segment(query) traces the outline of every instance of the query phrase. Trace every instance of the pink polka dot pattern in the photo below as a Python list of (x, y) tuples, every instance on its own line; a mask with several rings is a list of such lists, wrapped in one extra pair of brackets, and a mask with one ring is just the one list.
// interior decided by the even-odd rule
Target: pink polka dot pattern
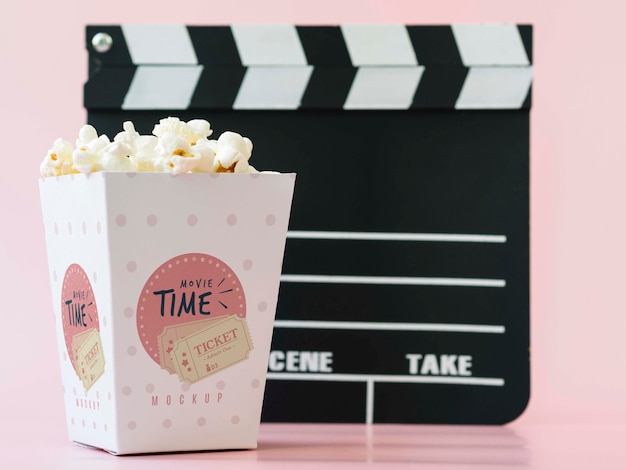
[(96, 231), (98, 235), (100, 235), (102, 231), (102, 227), (100, 221), (98, 221), (96, 227)]
[(184, 381), (181, 385), (181, 390), (184, 391), (188, 391), (190, 388), (191, 387), (189, 383), (185, 382)]
[(236, 415), (231, 417), (231, 422), (233, 425), (237, 425), (240, 421), (240, 417)]
[(147, 225), (151, 227), (152, 227), (156, 226), (157, 222), (157, 216), (153, 214), (151, 214), (147, 217), (146, 221)]
[(234, 214), (230, 214), (227, 218), (227, 220), (226, 221), (228, 226), (235, 226), (237, 223), (237, 216)]
[(206, 419), (202, 417), (199, 417), (197, 421), (198, 426), (202, 427), (203, 426), (206, 424)]
[(120, 227), (124, 227), (126, 224), (126, 216), (122, 214), (118, 214), (115, 219), (115, 223)]
[(163, 427), (166, 428), (166, 429), (171, 427), (172, 423), (173, 422), (169, 419), (165, 419), (162, 423)]
[(68, 234), (71, 235), (72, 235), (72, 226), (71, 222), (68, 222)]
[(58, 225), (55, 221), (54, 226), (54, 231), (55, 235), (59, 235), (59, 230)]
[(224, 390), (224, 389), (226, 386), (225, 382), (221, 380), (217, 382), (216, 386), (218, 390)]
[(253, 264), (252, 260), (248, 259), (245, 259), (243, 263), (243, 269), (247, 271), (248, 271), (251, 269), (252, 269)]
[(265, 223), (269, 226), (273, 226), (276, 222), (276, 216), (273, 214), (268, 214), (265, 219)]
[(131, 395), (132, 391), (131, 387), (127, 386), (126, 386), (122, 388), (122, 393), (124, 396), (128, 396)]
[(256, 389), (257, 388), (260, 386), (260, 382), (259, 379), (253, 379), (251, 382), (251, 387)]
[(263, 301), (259, 303), (257, 308), (259, 312), (264, 312), (267, 310), (268, 306), (266, 302), (264, 301)]
[(197, 215), (193, 214), (190, 214), (187, 218), (187, 224), (192, 227), (197, 225), (198, 221), (198, 219)]
[(129, 356), (135, 356), (137, 352), (137, 348), (134, 346), (130, 346), (127, 348), (127, 352)]
[(129, 421), (127, 424), (128, 429), (131, 430), (135, 430), (137, 427), (137, 423), (134, 421)]
[(152, 384), (147, 384), (145, 388), (146, 392), (149, 393), (153, 393), (155, 389), (155, 386)]
[(135, 272), (137, 268), (137, 266), (136, 262), (132, 261), (129, 261), (126, 266), (127, 271), (133, 273), (131, 272)]
[(123, 313), (125, 317), (130, 318), (133, 316), (134, 312), (133, 308), (131, 307), (126, 307), (123, 312)]
[(85, 222), (83, 220), (82, 225), (82, 232), (85, 236), (87, 232), (87, 226)]
[(98, 275), (97, 272), (93, 272), (92, 276), (93, 278), (94, 283), (97, 283), (98, 279)]

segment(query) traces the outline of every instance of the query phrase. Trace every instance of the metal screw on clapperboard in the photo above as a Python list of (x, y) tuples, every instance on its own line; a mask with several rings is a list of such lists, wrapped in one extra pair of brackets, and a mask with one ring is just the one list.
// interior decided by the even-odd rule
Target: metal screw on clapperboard
[(108, 52), (111, 48), (113, 44), (113, 40), (111, 36), (107, 33), (103, 32), (97, 32), (93, 37), (91, 42), (93, 47), (95, 51), (99, 53), (103, 53)]

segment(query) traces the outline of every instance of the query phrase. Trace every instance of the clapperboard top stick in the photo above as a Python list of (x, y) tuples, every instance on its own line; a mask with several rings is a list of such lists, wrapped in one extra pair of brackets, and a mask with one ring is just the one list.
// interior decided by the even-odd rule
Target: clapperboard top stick
[[(145, 128), (165, 112), (187, 119), (203, 117), (246, 132), (255, 142), (255, 160), (267, 169), (298, 172), (282, 276), (263, 417), (267, 421), (454, 423), (505, 423), (522, 413), (529, 395), (529, 123), (532, 82), (532, 26), (510, 24), (457, 24), (449, 25), (350, 25), (328, 26), (272, 25), (195, 26), (173, 25), (87, 26), (87, 47), (90, 53), (90, 77), (84, 89), (89, 121), (104, 130), (128, 118)], [(272, 305), (258, 304), (258, 314), (272, 310)]]
[[(87, 44), (92, 51), (91, 76), (85, 90), (85, 104), (88, 109), (115, 109), (136, 110), (159, 109), (268, 109), (333, 108), (350, 110), (444, 108), (467, 109), (517, 109), (530, 107), (529, 91), (532, 79), (530, 27), (513, 25), (483, 25), (462, 24), (449, 26), (358, 25), (318, 27), (246, 25), (215, 27), (172, 25), (129, 25), (87, 28), (89, 42), (99, 32), (95, 45)], [(98, 53), (95, 46), (111, 49)], [(106, 87), (103, 81), (116, 76)]]

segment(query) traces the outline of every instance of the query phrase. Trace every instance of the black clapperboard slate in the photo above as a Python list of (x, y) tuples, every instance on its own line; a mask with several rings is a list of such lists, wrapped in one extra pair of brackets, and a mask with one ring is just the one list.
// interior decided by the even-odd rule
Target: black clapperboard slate
[[(90, 74), (83, 93), (89, 123), (111, 137), (121, 130), (121, 122), (132, 119), (139, 132), (148, 134), (162, 117), (206, 118), (218, 134), (233, 129), (251, 138), (255, 147), (251, 163), (259, 168), (298, 173), (285, 256), (263, 414), (265, 422), (410, 423), (502, 424), (522, 413), (529, 397), (529, 119), (532, 73), (532, 26), (505, 24), (429, 26), (377, 25), (310, 26), (279, 25), (261, 26), (108, 25), (86, 27)], [(108, 52), (96, 52), (91, 39), (101, 31), (113, 39)]]

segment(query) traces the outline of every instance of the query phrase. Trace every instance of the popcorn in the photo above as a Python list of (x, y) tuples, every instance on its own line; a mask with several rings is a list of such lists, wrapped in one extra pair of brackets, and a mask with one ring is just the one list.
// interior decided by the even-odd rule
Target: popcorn
[(112, 142), (106, 135), (100, 135), (92, 125), (86, 125), (80, 128), (75, 149), (71, 143), (62, 139), (57, 139), (40, 165), (40, 172), (43, 177), (57, 176), (73, 173), (87, 173), (99, 171), (120, 172), (164, 172), (174, 174), (189, 172), (211, 172), (252, 173), (258, 172), (249, 162), (253, 146), (251, 140), (235, 132), (226, 131), (216, 140), (208, 138), (214, 133), (210, 123), (203, 119), (195, 119), (185, 122), (175, 117), (169, 117), (160, 120), (154, 127), (151, 135), (140, 135), (131, 121), (123, 122), (123, 131), (116, 134)]
[(213, 132), (208, 121), (199, 119), (192, 120), (186, 123), (175, 117), (170, 117), (160, 120), (159, 124), (155, 125), (153, 130), (153, 134), (158, 137), (162, 137), (167, 133), (172, 133), (185, 139), (190, 145), (194, 145), (199, 139), (208, 138)]
[(82, 173), (87, 173), (103, 170), (102, 163), (102, 157), (101, 153), (110, 142), (108, 137), (105, 135), (98, 136), (97, 131), (90, 125), (84, 125), (79, 132), (79, 137), (76, 143), (77, 148), (74, 150), (72, 155), (74, 168)]
[(159, 139), (157, 147), (157, 157), (154, 168), (158, 171), (176, 174), (184, 173), (192, 170), (200, 164), (202, 157), (200, 153), (194, 150), (190, 144), (183, 138), (171, 132), (165, 132)]
[(40, 166), (41, 175), (45, 177), (55, 176), (59, 176), (63, 174), (76, 173), (72, 164), (72, 156), (73, 148), (71, 143), (60, 138), (54, 142), (52, 147), (44, 158)]
[(131, 161), (133, 169), (124, 171), (132, 171), (155, 172), (155, 151), (158, 141), (157, 136), (145, 135), (140, 135), (135, 129), (134, 124), (130, 121), (123, 122), (123, 131), (117, 134), (114, 138), (114, 142), (118, 142), (124, 145), (128, 150), (129, 161)]
[(193, 149), (200, 154), (201, 158), (200, 163), (191, 171), (196, 172), (213, 172), (215, 158), (218, 148), (218, 144), (216, 140), (210, 140), (206, 138), (203, 138), (198, 140)]
[[(205, 139), (209, 137), (213, 134), (213, 130), (212, 130), (208, 121), (200, 119), (189, 120), (188, 124), (189, 126), (195, 134), (196, 138), (195, 139), (196, 142), (201, 139)], [(189, 142), (192, 144), (195, 142)]]
[(130, 149), (122, 143), (118, 142), (113, 142), (112, 144), (105, 147), (102, 152), (101, 166), (103, 171), (108, 171), (127, 172), (135, 170), (135, 166), (129, 157)]
[(248, 164), (252, 151), (252, 143), (249, 138), (243, 137), (237, 133), (229, 131), (225, 131), (219, 138), (217, 142), (217, 151), (213, 168), (214, 172), (227, 172), (231, 171), (237, 173), (245, 173), (256, 172), (256, 170)]

